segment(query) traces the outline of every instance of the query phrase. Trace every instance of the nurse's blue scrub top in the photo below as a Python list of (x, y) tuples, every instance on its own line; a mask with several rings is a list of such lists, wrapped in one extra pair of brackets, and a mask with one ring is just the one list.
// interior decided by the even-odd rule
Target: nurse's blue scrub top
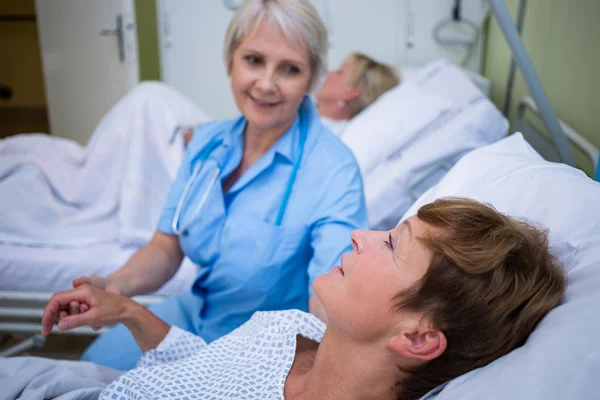
[[(222, 185), (216, 184), (201, 211), (189, 228), (189, 234), (178, 237), (184, 254), (199, 266), (200, 272), (191, 289), (198, 299), (199, 325), (195, 332), (209, 342), (228, 333), (248, 320), (256, 310), (307, 309), (313, 280), (339, 263), (342, 255), (351, 250), (350, 235), (353, 230), (367, 228), (368, 224), (361, 176), (358, 165), (351, 151), (322, 125), (312, 101), (306, 96), (292, 127), (223, 194)], [(189, 144), (180, 169), (169, 194), (157, 230), (173, 235), (172, 226), (175, 209), (202, 149), (219, 134), (224, 142), (211, 155), (223, 165), (219, 180), (222, 184), (241, 161), (246, 120), (242, 117), (232, 120), (208, 123), (198, 128)], [(281, 225), (275, 223), (290, 176), (298, 155), (301, 130), (307, 135), (302, 158)], [(203, 195), (191, 190), (187, 198)], [(183, 223), (189, 215), (184, 212)]]

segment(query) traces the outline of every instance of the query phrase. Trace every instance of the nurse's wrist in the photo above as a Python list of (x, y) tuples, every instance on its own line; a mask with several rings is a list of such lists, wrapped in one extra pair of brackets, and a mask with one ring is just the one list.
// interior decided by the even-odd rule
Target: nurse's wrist
[(109, 275), (106, 279), (107, 279), (106, 290), (127, 297), (131, 297), (130, 291), (127, 284), (125, 280), (113, 275)]

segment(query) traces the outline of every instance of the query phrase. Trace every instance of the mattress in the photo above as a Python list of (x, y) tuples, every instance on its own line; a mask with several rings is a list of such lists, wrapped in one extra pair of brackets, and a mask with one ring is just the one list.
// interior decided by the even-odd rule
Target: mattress
[[(9, 290), (43, 292), (54, 292), (69, 289), (73, 279), (83, 276), (106, 276), (121, 267), (133, 254), (138, 248), (121, 248), (115, 243), (102, 243), (99, 244), (73, 248), (56, 248), (17, 246), (5, 244), (0, 244), (0, 290)], [(163, 295), (173, 295), (190, 288), (197, 274), (197, 266), (186, 258), (175, 276), (160, 289), (156, 294)]]

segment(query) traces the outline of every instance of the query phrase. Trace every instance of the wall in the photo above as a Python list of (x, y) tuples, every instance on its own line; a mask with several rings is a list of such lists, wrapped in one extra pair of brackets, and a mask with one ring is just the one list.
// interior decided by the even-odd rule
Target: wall
[(139, 67), (140, 81), (147, 80), (161, 80), (159, 52), (158, 25), (157, 20), (157, 6), (155, 0), (135, 0), (136, 23), (138, 27), (138, 47)]
[[(528, 0), (523, 32), (523, 40), (558, 117), (592, 142), (595, 146), (600, 147), (600, 81), (598, 75), (600, 68), (600, 0)], [(501, 110), (503, 106), (510, 61), (510, 52), (498, 25), (492, 18), (488, 26), (488, 37), (484, 62), (484, 75), (491, 79), (493, 86), (492, 99)], [(512, 96), (512, 116), (515, 105), (522, 96), (529, 93), (520, 73), (517, 73)], [(576, 160), (588, 174), (592, 174), (591, 163), (584, 162), (584, 157), (577, 153)], [(505, 0), (510, 12), (515, 16), (518, 9), (518, 0)]]

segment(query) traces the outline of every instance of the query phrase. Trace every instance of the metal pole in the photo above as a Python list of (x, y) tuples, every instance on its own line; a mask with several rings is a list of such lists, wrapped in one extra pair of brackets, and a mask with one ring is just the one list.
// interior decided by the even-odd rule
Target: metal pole
[[(514, 81), (516, 70), (516, 64), (514, 58), (511, 53), (511, 59), (509, 73), (508, 77), (503, 110), (505, 116), (509, 117), (510, 109), (512, 101), (512, 93), (514, 85)], [(523, 26), (527, 0), (519, 0), (519, 10), (517, 16), (517, 20), (516, 27), (520, 37), (521, 35)]]
[(522, 73), (528, 88), (539, 110), (546, 127), (555, 145), (563, 163), (573, 166), (575, 165), (573, 154), (566, 137), (560, 126), (534, 67), (531, 61), (503, 0), (489, 0), (492, 11), (502, 30), (506, 41), (511, 49), (514, 58)]
[(42, 348), (44, 345), (47, 338), (39, 334), (24, 340), (18, 344), (11, 347), (1, 352), (0, 353), (0, 358), (10, 357), (28, 350), (34, 347), (37, 348)]

